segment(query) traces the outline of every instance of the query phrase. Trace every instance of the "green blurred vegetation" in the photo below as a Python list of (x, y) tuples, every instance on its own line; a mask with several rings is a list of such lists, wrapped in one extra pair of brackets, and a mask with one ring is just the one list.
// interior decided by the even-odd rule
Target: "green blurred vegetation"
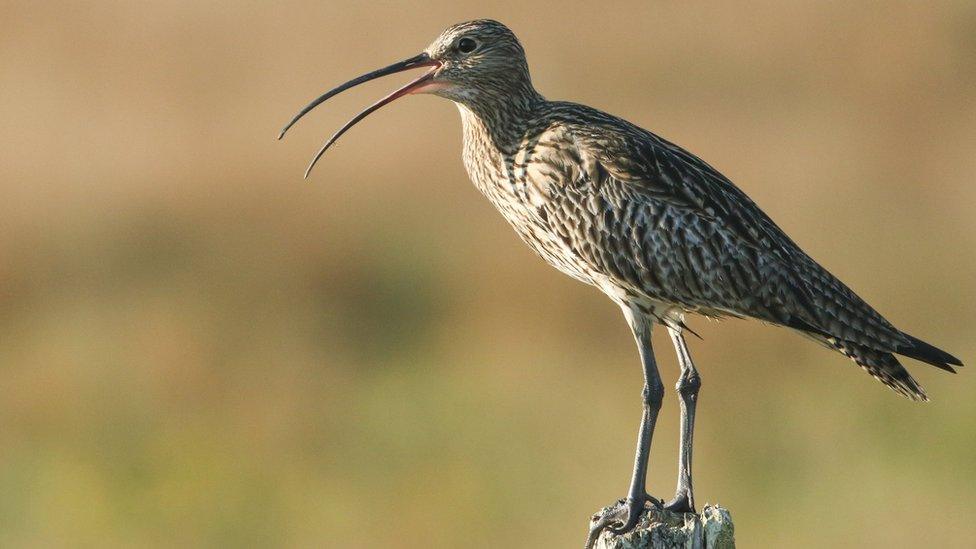
[[(337, 82), (416, 53), (449, 23), (486, 15), (509, 23), (525, 43), (537, 85), (547, 96), (584, 102), (626, 117), (696, 151), (738, 183), (807, 250), (905, 330), (974, 363), (976, 310), (976, 154), (976, 10), (973, 3), (779, 2), (704, 5), (670, 2), (615, 4), (437, 2), (426, 4), (163, 2), (0, 2), (0, 187), (0, 547), (312, 547), (575, 547), (582, 542), (589, 513), (625, 494), (639, 412), (640, 373), (634, 347), (618, 311), (601, 295), (558, 274), (532, 255), (467, 181), (459, 161), (459, 124), (453, 107), (434, 97), (409, 98), (374, 116), (346, 136), (304, 183), (301, 170), (321, 140), (355, 111), (397, 84), (392, 78), (349, 92), (307, 118), (280, 144), (275, 132), (306, 101)], [(902, 400), (841, 358), (782, 330), (741, 322), (691, 320), (705, 341), (691, 343), (704, 379), (695, 458), (698, 503), (718, 501), (732, 510), (742, 547), (965, 547), (976, 539), (976, 404), (972, 364), (955, 377), (917, 363), (908, 365), (934, 398), (927, 406)], [(676, 399), (669, 394), (652, 451), (650, 491), (667, 497), (673, 489), (677, 438)], [(673, 382), (677, 368), (666, 336), (655, 340), (665, 377)]]

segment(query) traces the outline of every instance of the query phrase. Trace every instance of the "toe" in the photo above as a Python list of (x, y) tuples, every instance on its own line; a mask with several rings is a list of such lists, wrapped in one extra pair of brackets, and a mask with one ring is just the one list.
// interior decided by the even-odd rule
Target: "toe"
[(628, 499), (626, 503), (625, 514), (621, 513), (626, 519), (616, 521), (623, 524), (620, 527), (610, 527), (611, 532), (617, 535), (625, 534), (633, 529), (638, 523), (645, 506), (645, 500), (642, 498), (638, 500)]
[(650, 503), (655, 507), (659, 509), (663, 508), (664, 504), (663, 500), (661, 500), (650, 495), (645, 493), (645, 500)]
[(602, 532), (612, 524), (621, 522), (620, 516), (623, 510), (622, 501), (617, 504), (605, 509), (600, 513), (595, 514), (592, 519), (593, 523), (590, 529), (584, 549), (592, 549)]
[(670, 511), (678, 513), (693, 513), (695, 512), (692, 498), (686, 493), (680, 493), (675, 496), (675, 498), (663, 505), (663, 508)]

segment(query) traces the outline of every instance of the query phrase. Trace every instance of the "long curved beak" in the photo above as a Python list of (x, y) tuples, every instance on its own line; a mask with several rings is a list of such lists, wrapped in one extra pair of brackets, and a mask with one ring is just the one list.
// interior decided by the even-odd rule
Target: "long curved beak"
[(309, 165), (305, 173), (305, 179), (317, 162), (329, 147), (346, 131), (373, 112), (387, 104), (420, 88), (433, 78), (434, 73), (440, 65), (439, 61), (433, 59), (426, 53), (422, 53), (416, 56), (363, 75), (347, 82), (325, 93), (304, 107), (280, 132), (278, 139), (283, 138), (286, 132), (301, 118), (320, 104), (332, 97), (348, 89), (377, 78), (415, 68), (427, 66), (434, 68), (383, 98), (359, 113), (336, 132), (329, 139), (319, 150)]

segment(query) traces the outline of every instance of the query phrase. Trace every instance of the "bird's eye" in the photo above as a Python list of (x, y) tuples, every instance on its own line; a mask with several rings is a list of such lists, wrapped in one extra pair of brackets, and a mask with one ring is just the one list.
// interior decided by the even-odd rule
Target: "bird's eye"
[(463, 38), (457, 42), (457, 47), (458, 51), (465, 54), (473, 52), (478, 46), (477, 42), (470, 38)]

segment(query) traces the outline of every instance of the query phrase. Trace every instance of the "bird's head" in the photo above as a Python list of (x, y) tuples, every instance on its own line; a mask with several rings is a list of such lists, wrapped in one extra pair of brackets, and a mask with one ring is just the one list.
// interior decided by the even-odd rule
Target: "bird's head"
[(455, 24), (444, 31), (424, 51), (415, 56), (360, 76), (325, 93), (300, 111), (284, 128), (279, 135), (279, 139), (302, 117), (321, 103), (343, 91), (376, 78), (416, 68), (428, 68), (426, 72), (364, 110), (336, 132), (319, 151), (306, 171), (306, 177), (323, 153), (348, 129), (379, 108), (405, 95), (424, 93), (437, 95), (478, 110), (505, 108), (509, 106), (522, 106), (538, 97), (532, 86), (524, 51), (516, 36), (506, 26), (496, 21), (484, 19)]
[(454, 25), (445, 30), (423, 53), (439, 63), (429, 83), (419, 89), (419, 93), (431, 93), (468, 105), (502, 102), (506, 99), (516, 99), (526, 86), (532, 87), (524, 50), (515, 35), (504, 24), (491, 20), (475, 20)]

